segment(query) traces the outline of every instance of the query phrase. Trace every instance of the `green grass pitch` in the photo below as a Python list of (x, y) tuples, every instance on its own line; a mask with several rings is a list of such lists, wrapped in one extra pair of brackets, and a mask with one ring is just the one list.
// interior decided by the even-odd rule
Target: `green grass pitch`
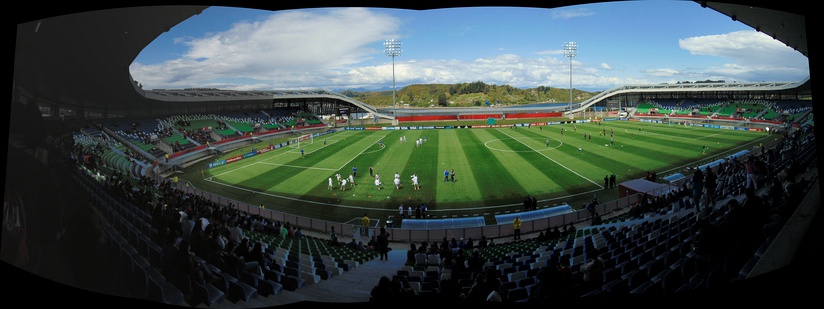
[[(582, 123), (544, 126), (473, 129), (393, 130), (343, 130), (315, 138), (313, 143), (301, 142), (300, 147), (293, 145), (207, 170), (204, 178), (200, 175), (198, 166), (181, 177), (199, 188), (231, 199), (303, 216), (343, 223), (366, 212), (375, 217), (397, 214), (399, 205), (416, 207), (424, 203), (436, 218), (520, 210), (526, 194), (538, 197), (540, 206), (566, 203), (576, 208), (591, 199), (594, 192), (602, 202), (617, 198), (617, 190), (604, 189), (604, 175), (616, 174), (618, 182), (644, 177), (647, 171), (655, 171), (659, 177), (721, 158), (775, 138), (759, 132), (621, 121), (606, 121), (601, 123)], [(356, 185), (341, 189), (334, 175), (339, 173), (346, 179), (352, 172), (352, 167), (357, 167)], [(369, 173), (370, 165), (383, 182), (383, 189), (378, 189)], [(455, 171), (455, 182), (444, 180), (444, 170)], [(400, 175), (401, 187), (398, 191), (392, 182), (396, 172)], [(420, 190), (414, 190), (411, 177), (418, 174)], [(332, 191), (327, 187), (330, 176), (334, 184)], [(426, 139), (420, 146), (415, 145), (418, 139)]]

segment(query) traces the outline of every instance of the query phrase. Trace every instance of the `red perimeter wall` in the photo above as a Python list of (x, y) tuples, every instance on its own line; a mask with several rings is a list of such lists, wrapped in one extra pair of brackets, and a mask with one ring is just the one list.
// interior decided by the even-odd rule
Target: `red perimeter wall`
[[(468, 114), (466, 115), (438, 115), (416, 116), (403, 116), (397, 117), (399, 122), (431, 121), (456, 120), (484, 120), (490, 118), (501, 119), (503, 115), (501, 114)], [(550, 112), (548, 113), (519, 113), (505, 114), (506, 118), (518, 119), (531, 118), (544, 118), (561, 117), (563, 112)]]

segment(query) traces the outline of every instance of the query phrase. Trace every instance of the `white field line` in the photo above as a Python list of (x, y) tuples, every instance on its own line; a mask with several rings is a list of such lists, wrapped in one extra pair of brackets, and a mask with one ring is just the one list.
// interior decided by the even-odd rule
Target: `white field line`
[[(668, 137), (669, 138), (678, 138), (690, 140), (697, 140), (711, 137), (719, 135), (725, 135), (724, 132), (720, 132), (698, 137), (687, 137), (675, 135), (668, 135), (663, 133), (651, 132), (643, 131), (643, 133), (641, 134), (647, 135), (645, 134), (654, 135), (664, 135)], [(630, 129), (624, 129), (625, 133), (630, 133)]]
[(220, 186), (229, 187), (235, 189), (249, 192), (257, 194), (269, 196), (277, 198), (314, 204), (323, 205), (331, 205), (337, 207), (357, 209), (369, 209), (374, 210), (374, 208), (363, 207), (359, 206), (353, 206), (338, 204), (326, 203), (296, 198), (263, 192), (240, 187), (233, 185), (213, 180), (206, 179), (206, 180)]
[[(353, 156), (350, 160), (345, 163), (339, 168), (336, 170), (340, 170), (344, 168), (349, 165), (349, 163), (362, 154), (371, 147), (374, 143), (370, 143), (367, 147), (360, 151), (357, 155)], [(387, 135), (385, 134), (379, 138), (377, 142), (376, 140), (375, 143), (376, 143), (381, 140)]]
[(337, 171), (338, 169), (329, 168), (313, 167), (301, 166), (286, 164), (272, 163), (262, 162), (258, 162), (255, 164), (260, 164), (276, 166), (282, 166), (289, 167), (306, 169), (311, 170), (316, 170), (333, 171)]
[[(298, 150), (287, 150), (280, 153), (264, 159), (261, 159), (257, 161), (243, 165), (241, 165), (236, 168), (227, 170), (222, 173), (212, 175), (212, 177), (220, 176), (232, 173), (244, 168), (259, 164), (280, 165), (292, 167), (300, 168), (300, 166), (295, 166), (283, 164), (271, 163), (267, 163), (266, 161), (287, 153), (294, 153), (299, 152), (299, 148)], [(338, 169), (325, 168), (303, 167), (304, 168), (309, 169), (328, 170), (333, 171)], [(319, 149), (313, 151), (312, 152), (319, 150)]]
[(596, 182), (592, 180), (587, 178), (575, 171), (567, 167), (534, 148), (524, 143), (510, 135), (500, 129), (496, 129), (500, 132), (515, 140), (531, 149), (537, 153), (551, 161), (559, 166), (588, 181), (603, 189), (603, 186)]
[[(397, 209), (377, 209), (369, 207), (331, 203), (327, 203), (296, 198), (259, 191), (244, 188), (218, 181), (207, 179), (204, 181), (208, 181), (218, 185), (235, 189), (277, 198), (294, 201), (298, 201), (312, 204), (332, 206), (343, 208), (374, 211), (377, 210), (397, 214)], [(462, 211), (478, 210), (479, 211), (489, 211), (496, 208), (507, 207), (522, 205), (522, 203), (514, 203), (510, 204), (492, 205), (477, 207), (461, 208)], [(587, 195), (591, 193), (601, 192), (602, 189), (592, 190), (591, 191), (551, 198), (543, 200), (539, 200), (538, 202), (546, 202), (565, 199), (577, 196)], [(430, 210), (430, 212), (436, 213), (440, 212), (447, 213), (450, 211), (454, 211), (456, 209), (448, 209), (446, 210)]]

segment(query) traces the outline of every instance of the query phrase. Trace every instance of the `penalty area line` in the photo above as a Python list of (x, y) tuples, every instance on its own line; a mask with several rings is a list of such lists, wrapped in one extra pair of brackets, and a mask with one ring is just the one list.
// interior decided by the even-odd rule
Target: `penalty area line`
[(559, 166), (588, 181), (603, 189), (604, 187), (598, 183), (592, 180), (587, 178), (575, 171), (571, 169), (551, 158), (542, 152), (535, 149), (535, 148), (528, 145), (513, 137), (507, 133), (502, 130), (498, 129), (498, 131), (507, 136), (531, 149), (540, 155), (546, 158)]

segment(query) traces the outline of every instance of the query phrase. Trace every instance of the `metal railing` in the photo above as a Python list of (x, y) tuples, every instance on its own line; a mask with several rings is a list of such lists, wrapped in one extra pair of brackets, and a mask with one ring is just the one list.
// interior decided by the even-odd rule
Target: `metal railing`
[[(184, 182), (178, 183), (178, 189), (188, 194), (198, 195), (211, 202), (227, 207), (231, 204), (233, 208), (251, 215), (258, 215), (263, 218), (273, 221), (288, 222), (293, 225), (322, 233), (328, 233), (333, 225), (340, 236), (349, 237), (354, 237), (364, 234), (359, 230), (363, 227), (360, 221), (352, 220), (345, 222), (336, 222), (291, 214), (285, 212), (263, 208), (240, 201), (227, 198), (214, 193), (197, 189)], [(391, 227), (385, 225), (385, 220), (377, 219), (371, 220), (377, 220), (377, 224), (370, 226), (368, 235), (376, 234), (375, 230), (385, 226), (390, 233), (390, 241), (406, 242), (439, 241), (446, 237), (481, 239), (482, 235), (491, 238), (509, 237), (515, 233), (512, 222), (501, 223), (479, 227), (451, 228), (422, 230), (418, 229), (404, 229), (395, 224)], [(582, 209), (571, 212), (534, 220), (522, 221), (521, 234), (535, 233), (559, 226), (560, 227), (589, 220), (591, 215), (589, 211)], [(599, 204), (594, 208), (604, 219), (608, 219), (608, 214), (621, 209), (640, 203), (646, 193), (636, 193), (614, 200)], [(647, 192), (648, 195), (656, 195), (652, 192)]]

